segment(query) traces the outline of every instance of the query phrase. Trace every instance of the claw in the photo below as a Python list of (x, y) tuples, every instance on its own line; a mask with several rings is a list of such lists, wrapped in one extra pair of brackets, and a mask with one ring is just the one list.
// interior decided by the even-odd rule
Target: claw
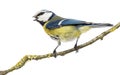
[(79, 38), (79, 37), (78, 37), (74, 46), (74, 49), (76, 50), (76, 54), (78, 51), (77, 45)]
[(56, 58), (57, 57), (57, 53), (55, 49), (53, 52), (53, 56)]
[(78, 51), (77, 44), (75, 44), (74, 49), (76, 50), (76, 54)]
[(58, 45), (56, 47), (53, 52), (53, 56), (56, 58), (57, 57), (57, 53), (56, 50), (61, 44), (61, 42), (59, 38), (56, 39), (58, 39), (57, 42), (58, 40)]

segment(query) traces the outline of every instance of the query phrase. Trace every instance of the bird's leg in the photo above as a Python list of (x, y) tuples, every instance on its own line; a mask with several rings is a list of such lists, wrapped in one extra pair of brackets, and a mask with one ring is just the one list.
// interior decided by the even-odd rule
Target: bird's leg
[(77, 45), (79, 38), (79, 37), (78, 37), (74, 46), (74, 48), (76, 51), (77, 53), (78, 51)]
[(57, 53), (56, 50), (61, 44), (61, 43), (60, 39), (56, 40), (58, 41), (58, 45), (56, 47), (53, 52), (54, 57), (56, 58), (57, 57)]

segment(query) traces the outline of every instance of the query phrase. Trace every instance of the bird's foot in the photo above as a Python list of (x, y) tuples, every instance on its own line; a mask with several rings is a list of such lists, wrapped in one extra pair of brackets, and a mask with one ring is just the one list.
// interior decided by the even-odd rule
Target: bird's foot
[(76, 50), (76, 54), (78, 51), (77, 44), (75, 44), (74, 49)]
[(57, 57), (57, 53), (55, 49), (53, 52), (53, 56), (56, 58)]

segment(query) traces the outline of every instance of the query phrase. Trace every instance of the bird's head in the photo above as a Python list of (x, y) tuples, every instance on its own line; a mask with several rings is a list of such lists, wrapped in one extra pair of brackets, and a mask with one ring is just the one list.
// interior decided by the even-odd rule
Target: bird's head
[(36, 21), (43, 25), (44, 23), (48, 21), (53, 17), (54, 17), (55, 14), (51, 11), (47, 10), (42, 10), (33, 16), (35, 19), (34, 21)]

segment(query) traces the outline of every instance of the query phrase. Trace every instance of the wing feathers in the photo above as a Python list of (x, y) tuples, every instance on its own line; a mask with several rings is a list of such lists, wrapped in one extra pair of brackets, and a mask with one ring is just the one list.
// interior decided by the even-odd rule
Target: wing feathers
[(61, 20), (57, 20), (50, 22), (47, 23), (46, 28), (51, 29), (60, 28), (58, 27), (67, 26), (80, 26), (78, 27), (85, 26), (89, 26), (95, 28), (108, 26), (112, 26), (112, 24), (104, 23), (95, 23), (83, 21), (79, 20), (71, 19), (59, 19)]

